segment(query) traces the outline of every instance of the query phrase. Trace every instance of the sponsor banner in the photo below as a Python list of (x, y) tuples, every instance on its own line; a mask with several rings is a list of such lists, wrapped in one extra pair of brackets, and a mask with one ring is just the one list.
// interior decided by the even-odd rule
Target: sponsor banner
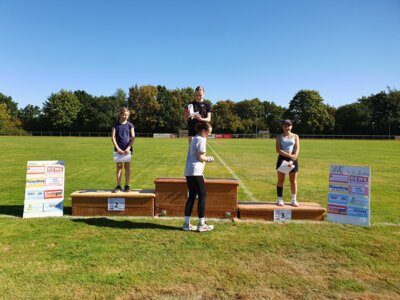
[(65, 171), (65, 166), (64, 161), (28, 161), (27, 165), (26, 178), (25, 196), (23, 217), (26, 218), (40, 217), (59, 216), (63, 216), (64, 185)]
[(369, 213), (368, 212), (368, 208), (359, 207), (355, 207), (349, 206), (347, 215), (355, 217), (366, 218), (368, 218)]
[(47, 177), (46, 180), (46, 186), (63, 186), (64, 182), (63, 183), (64, 179), (63, 177)]
[(46, 179), (44, 178), (28, 178), (26, 181), (26, 186), (27, 188), (38, 187), (45, 186), (46, 182)]
[(328, 204), (328, 221), (364, 226), (370, 226), (370, 202), (371, 176), (370, 167), (335, 165), (330, 165), (329, 181)]
[(358, 196), (349, 196), (349, 205), (363, 207), (368, 207), (369, 205), (369, 199), (368, 197)]
[(369, 181), (369, 177), (365, 176), (358, 176), (350, 175), (349, 178), (349, 183), (354, 184), (361, 184), (368, 185)]
[(44, 199), (50, 199), (59, 198), (63, 198), (63, 191), (62, 189), (58, 189), (56, 190), (48, 190), (44, 191)]
[(348, 181), (348, 175), (338, 174), (330, 173), (329, 176), (329, 181), (332, 182), (338, 182), (347, 183)]
[(64, 172), (64, 166), (60, 165), (49, 165), (51, 166), (47, 166), (46, 170), (46, 174), (49, 175), (58, 175), (63, 176)]
[(61, 202), (45, 202), (43, 205), (43, 211), (46, 212), (57, 212), (63, 208), (63, 203)]
[(27, 174), (45, 174), (45, 167), (43, 166), (27, 166)]
[(329, 204), (328, 207), (328, 213), (335, 214), (343, 215), (347, 215), (347, 206), (337, 205), (333, 205)]
[(234, 136), (231, 134), (215, 134), (215, 138), (231, 138)]
[(44, 191), (42, 190), (27, 189), (25, 192), (25, 199), (34, 200), (40, 200), (44, 199)]
[(344, 184), (330, 183), (329, 186), (329, 190), (332, 191), (336, 192), (343, 193), (347, 194), (348, 192), (348, 185)]
[(348, 202), (348, 195), (340, 194), (335, 194), (329, 193), (328, 196), (329, 197), (328, 200), (329, 203), (339, 204), (346, 205)]
[(349, 194), (354, 195), (368, 196), (369, 192), (369, 187), (367, 186), (349, 185)]

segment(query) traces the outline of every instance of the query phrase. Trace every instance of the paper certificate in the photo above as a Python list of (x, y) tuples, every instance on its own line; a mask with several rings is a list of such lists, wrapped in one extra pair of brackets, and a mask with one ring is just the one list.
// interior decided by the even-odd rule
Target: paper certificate
[(117, 162), (130, 162), (132, 157), (132, 154), (131, 153), (127, 154), (119, 154), (118, 152), (114, 152), (114, 161)]
[(280, 166), (277, 170), (277, 171), (282, 173), (287, 174), (291, 171), (292, 171), (295, 166), (293, 165), (289, 166), (289, 162), (284, 160), (283, 160), (281, 165)]

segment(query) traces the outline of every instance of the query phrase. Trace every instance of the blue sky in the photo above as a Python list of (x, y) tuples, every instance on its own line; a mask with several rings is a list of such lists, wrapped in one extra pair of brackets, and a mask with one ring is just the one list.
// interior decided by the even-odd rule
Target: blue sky
[(112, 95), (118, 87), (127, 91), (132, 85), (164, 85), (170, 89), (201, 85), (205, 86), (206, 98), (214, 102), (229, 99), (236, 101), (255, 98), (271, 101), (286, 107), (299, 89), (314, 89), (319, 91), (325, 102), (335, 107), (354, 102), (360, 97), (385, 90), (387, 86), (400, 89), (400, 0), (340, 0), (224, 1), (157, 0), (139, 1), (42, 1), (0, 0), (0, 92), (10, 96), (23, 108), (28, 104), (41, 106), (50, 94), (61, 90), (85, 90), (92, 95)]

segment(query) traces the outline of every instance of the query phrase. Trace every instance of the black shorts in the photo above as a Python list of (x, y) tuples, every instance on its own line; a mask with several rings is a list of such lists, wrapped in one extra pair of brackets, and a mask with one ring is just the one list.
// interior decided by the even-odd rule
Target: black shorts
[[(277, 161), (276, 165), (276, 169), (278, 169), (282, 163), (283, 160), (288, 161), (292, 160), (288, 157), (284, 157), (286, 156), (279, 155)], [(293, 161), (294, 166), (296, 166), (289, 172), (291, 173), (297, 173), (299, 168), (298, 165), (298, 160), (294, 160), (296, 161)]]

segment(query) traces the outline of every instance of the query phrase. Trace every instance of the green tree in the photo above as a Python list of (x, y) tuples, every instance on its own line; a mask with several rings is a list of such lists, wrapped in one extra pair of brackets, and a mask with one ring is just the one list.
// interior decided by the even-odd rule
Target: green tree
[(119, 88), (117, 88), (113, 96), (116, 100), (117, 102), (122, 104), (121, 107), (123, 106), (126, 107), (128, 106), (127, 98), (127, 94), (126, 93), (123, 89)]
[(131, 113), (131, 119), (135, 125), (139, 127), (140, 132), (155, 132), (156, 129), (160, 127), (157, 116), (159, 114), (161, 107), (160, 103), (157, 100), (157, 88), (153, 86), (143, 86), (139, 87), (136, 85), (129, 89), (129, 93), (128, 102)]
[(8, 113), (11, 117), (12, 118), (17, 118), (18, 116), (18, 105), (17, 103), (13, 101), (12, 97), (4, 95), (5, 94), (0, 93), (0, 104), (2, 103), (6, 104), (6, 105), (8, 112)]
[(40, 107), (29, 104), (19, 111), (19, 118), (21, 119), (23, 128), (28, 131), (31, 131), (40, 130), (41, 128), (42, 111), (41, 111)]
[(43, 112), (44, 118), (48, 125), (47, 130), (71, 130), (73, 125), (77, 118), (79, 112), (82, 106), (74, 93), (64, 90), (60, 90), (60, 92), (51, 94), (51, 95), (43, 105)]
[(332, 115), (328, 111), (328, 107), (323, 103), (323, 99), (320, 95), (318, 91), (312, 90), (300, 90), (290, 102), (287, 114), (295, 123), (296, 131), (304, 133), (328, 133), (333, 131), (335, 121)]
[(358, 103), (362, 104), (368, 107), (371, 114), (370, 124), (368, 126), (370, 129), (372, 124), (376, 134), (389, 134), (389, 129), (391, 134), (400, 134), (400, 93), (399, 91), (388, 88), (388, 92), (383, 91), (379, 93), (358, 99)]
[(228, 100), (223, 101), (218, 101), (212, 108), (212, 113), (213, 111), (211, 122), (215, 132), (222, 133), (234, 133), (239, 132), (243, 130), (241, 120), (234, 112), (235, 110), (235, 102)]
[(341, 106), (336, 110), (335, 117), (335, 133), (340, 134), (370, 134), (375, 132), (374, 125), (371, 121), (371, 113), (368, 106), (364, 104), (358, 103), (354, 103), (346, 105)]
[(282, 131), (282, 120), (284, 119), (284, 115), (287, 109), (278, 105), (273, 102), (264, 101), (262, 104), (263, 105), (265, 114), (266, 122), (268, 128), (271, 133), (278, 133)]

